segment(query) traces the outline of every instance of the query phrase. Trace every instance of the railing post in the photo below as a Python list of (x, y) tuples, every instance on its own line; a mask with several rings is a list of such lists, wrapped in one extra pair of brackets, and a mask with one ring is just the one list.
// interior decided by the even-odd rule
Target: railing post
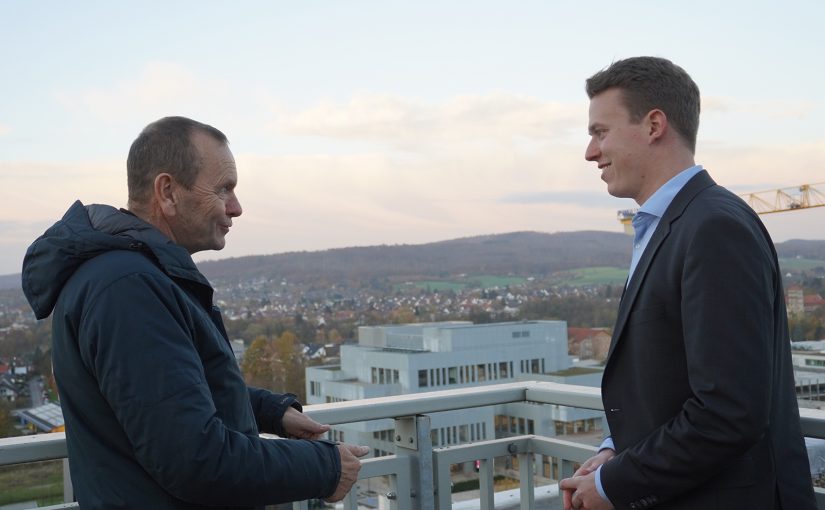
[(533, 467), (534, 456), (532, 452), (518, 452), (520, 483), (520, 510), (531, 510), (535, 507), (534, 502), (535, 497), (534, 492), (535, 487), (534, 476), (534, 465)]
[(344, 510), (358, 510), (358, 491), (360, 490), (360, 486), (357, 484), (355, 484), (352, 489), (345, 497), (342, 502)]
[(564, 459), (560, 457), (555, 457), (556, 460), (559, 480), (572, 477), (575, 471), (574, 468), (574, 464), (572, 461)]
[(494, 497), (494, 458), (486, 458), (479, 461), (479, 488), (480, 510), (495, 510)]
[[(395, 435), (396, 455), (400, 457), (409, 457), (410, 473), (410, 484), (412, 507), (419, 510), (430, 510), (435, 508), (432, 473), (433, 473), (433, 460), (432, 443), (430, 435), (431, 428), (429, 416), (422, 415), (407, 417), (395, 418)], [(404, 486), (399, 483), (399, 490)]]
[(68, 458), (62, 459), (63, 471), (63, 494), (64, 502), (69, 503), (74, 501), (73, 487), (71, 479), (70, 467)]

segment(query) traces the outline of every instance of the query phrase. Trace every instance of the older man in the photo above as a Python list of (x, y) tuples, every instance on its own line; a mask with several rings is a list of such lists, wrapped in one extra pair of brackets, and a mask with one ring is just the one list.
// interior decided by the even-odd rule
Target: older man
[[(23, 264), (23, 289), (38, 319), (53, 314), (53, 365), (66, 422), (68, 452), (75, 492), (82, 508), (188, 509), (205, 507), (242, 508), (311, 498), (342, 499), (356, 479), (366, 448), (315, 440), (329, 429), (304, 416), (294, 395), (280, 395), (245, 385), (229, 343), (219, 310), (212, 304), (213, 289), (190, 258), (196, 251), (222, 249), (234, 219), (243, 212), (235, 192), (238, 179), (234, 159), (225, 136), (216, 128), (182, 117), (166, 117), (147, 126), (132, 145), (128, 158), (128, 210), (76, 202), (65, 215), (29, 248)], [(270, 440), (259, 437), (261, 431), (295, 439)]]

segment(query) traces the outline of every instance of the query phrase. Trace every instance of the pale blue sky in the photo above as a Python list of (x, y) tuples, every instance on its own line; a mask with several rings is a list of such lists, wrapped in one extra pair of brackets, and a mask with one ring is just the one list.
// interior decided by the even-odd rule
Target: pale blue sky
[[(633, 203), (609, 197), (594, 165), (585, 162), (587, 100), (582, 87), (586, 77), (618, 58), (644, 54), (668, 57), (687, 69), (703, 91), (703, 113), (697, 157), (720, 183), (741, 192), (825, 181), (821, 162), (825, 157), (825, 69), (823, 65), (825, 1), (752, 2), (537, 1), (87, 2), (0, 0), (0, 183), (8, 198), (0, 203), (0, 274), (18, 272), (25, 248), (75, 200), (125, 205), (125, 153), (142, 126), (164, 115), (183, 114), (214, 125), (227, 133), (240, 168), (239, 194), (245, 209), (229, 236), (224, 252), (199, 255), (198, 259), (375, 244), (418, 243), (471, 235), (516, 231), (620, 230), (614, 212)], [(821, 239), (825, 208), (764, 217), (774, 239)]]

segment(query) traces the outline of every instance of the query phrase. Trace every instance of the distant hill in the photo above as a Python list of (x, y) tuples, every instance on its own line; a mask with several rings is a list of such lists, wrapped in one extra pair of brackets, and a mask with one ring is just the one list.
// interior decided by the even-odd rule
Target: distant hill
[(21, 274), (17, 273), (19, 274), (0, 275), (0, 290), (19, 288), (21, 287)]
[[(345, 248), (311, 252), (295, 252), (263, 256), (248, 256), (200, 263), (199, 267), (210, 280), (236, 281), (258, 278), (284, 278), (296, 281), (326, 280), (331, 281), (363, 280), (373, 278), (406, 278), (439, 277), (460, 274), (492, 274), (543, 275), (570, 269), (605, 266), (624, 267), (629, 262), (631, 245), (629, 236), (621, 233), (592, 231), (558, 233), (520, 232), (472, 237), (417, 245), (387, 245)], [(825, 260), (825, 241), (794, 240), (775, 245), (780, 257)]]
[(818, 260), (825, 260), (825, 241), (813, 240), (789, 240), (775, 245), (779, 257), (784, 258), (798, 258)]
[[(258, 278), (283, 278), (294, 281), (346, 281), (390, 278), (394, 279), (449, 276), (459, 274), (544, 275), (563, 270), (591, 267), (626, 267), (630, 257), (630, 238), (623, 233), (591, 231), (557, 233), (521, 232), (471, 237), (417, 245), (387, 245), (344, 248), (310, 252), (294, 252), (261, 256), (247, 256), (199, 263), (199, 267), (211, 281), (246, 281)], [(775, 245), (780, 257), (825, 260), (825, 241), (791, 240)], [(0, 275), (0, 290), (20, 288), (20, 274)]]
[(313, 252), (296, 252), (264, 256), (251, 256), (205, 262), (198, 264), (204, 274), (212, 280), (229, 280), (261, 277), (272, 278), (283, 278), (306, 281), (312, 279), (344, 280), (395, 277), (399, 278), (434, 277), (458, 274), (548, 274), (560, 270), (598, 266), (624, 266), (630, 257), (630, 239), (622, 233), (582, 231), (550, 234), (533, 232), (521, 232), (473, 237), (416, 245), (400, 245), (344, 248)]

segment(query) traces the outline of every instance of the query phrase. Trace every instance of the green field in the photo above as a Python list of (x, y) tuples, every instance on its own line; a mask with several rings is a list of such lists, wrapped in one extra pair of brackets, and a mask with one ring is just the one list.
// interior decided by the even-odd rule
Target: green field
[(423, 289), (429, 289), (433, 291), (439, 291), (450, 290), (457, 291), (469, 288), (477, 288), (486, 289), (498, 287), (500, 288), (511, 285), (519, 285), (525, 282), (525, 278), (521, 277), (486, 275), (473, 275), (447, 280), (423, 280), (410, 282), (396, 286), (402, 289), (412, 287)]
[[(420, 280), (395, 285), (400, 290), (412, 288), (421, 289), (428, 289), (432, 291), (459, 291), (467, 289), (486, 289), (522, 285), (527, 279), (523, 277), (487, 275), (469, 275), (460, 277), (438, 280)], [(629, 270), (624, 267), (592, 267), (561, 271), (554, 274), (549, 278), (551, 285), (576, 286), (620, 285), (624, 284)], [(783, 272), (790, 272), (809, 271), (818, 267), (825, 268), (825, 261), (820, 260), (793, 258), (782, 258), (778, 261)]]
[(63, 473), (62, 468), (63, 464), (61, 460), (58, 460), (0, 467), (0, 506), (20, 502), (37, 501), (39, 506), (59, 504), (63, 502)]
[(422, 289), (428, 289), (432, 291), (442, 291), (449, 290), (458, 291), (466, 288), (467, 284), (453, 281), (431, 280), (426, 280), (422, 281), (417, 281), (401, 286), (407, 288), (412, 287)]
[(779, 261), (780, 267), (783, 272), (792, 271), (808, 271), (814, 268), (819, 267), (825, 268), (825, 261), (799, 258), (780, 258)]
[(553, 283), (560, 285), (578, 286), (593, 285), (623, 284), (627, 278), (628, 268), (602, 267), (594, 267), (592, 268), (583, 268), (555, 273), (553, 276)]

